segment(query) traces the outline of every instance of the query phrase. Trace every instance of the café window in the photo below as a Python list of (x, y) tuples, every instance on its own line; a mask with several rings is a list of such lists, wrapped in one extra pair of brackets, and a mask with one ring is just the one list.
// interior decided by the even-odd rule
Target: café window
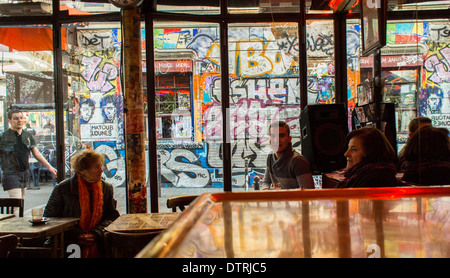
[[(155, 106), (156, 112), (157, 138), (163, 140), (192, 140), (192, 128), (191, 105), (191, 73), (176, 72), (164, 74), (160, 72), (155, 78), (156, 90)], [(164, 61), (169, 63), (171, 61)]]

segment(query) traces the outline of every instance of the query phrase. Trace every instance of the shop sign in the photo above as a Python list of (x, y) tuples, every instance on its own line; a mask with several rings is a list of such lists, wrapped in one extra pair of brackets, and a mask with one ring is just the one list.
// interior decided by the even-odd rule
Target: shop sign
[[(386, 55), (381, 57), (381, 61), (382, 67), (404, 67), (419, 66), (423, 65), (423, 56), (421, 55)], [(360, 68), (372, 68), (373, 66), (373, 58), (367, 57), (360, 57)]]
[(180, 59), (176, 60), (167, 60), (163, 61), (159, 60), (155, 61), (155, 72), (163, 74), (176, 72), (180, 73), (181, 72), (191, 72), (192, 70), (192, 61), (188, 59)]

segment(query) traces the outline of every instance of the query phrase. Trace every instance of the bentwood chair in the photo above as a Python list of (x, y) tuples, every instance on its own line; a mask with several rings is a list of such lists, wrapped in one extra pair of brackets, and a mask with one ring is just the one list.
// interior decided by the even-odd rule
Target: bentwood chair
[(172, 197), (167, 199), (167, 207), (172, 209), (172, 212), (176, 212), (177, 207), (180, 211), (184, 211), (186, 206), (187, 206), (193, 202), (198, 196), (199, 195), (185, 195), (187, 196), (182, 196)]
[(19, 208), (19, 217), (23, 217), (24, 215), (24, 199), (22, 198), (0, 198), (0, 213), (3, 214), (14, 214), (15, 210), (15, 208)]

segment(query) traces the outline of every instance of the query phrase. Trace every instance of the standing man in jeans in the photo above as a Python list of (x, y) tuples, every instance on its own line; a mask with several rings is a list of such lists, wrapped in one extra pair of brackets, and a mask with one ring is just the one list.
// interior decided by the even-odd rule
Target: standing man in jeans
[(3, 173), (2, 178), (3, 189), (6, 190), (11, 198), (24, 198), (26, 187), (30, 179), (29, 164), (30, 151), (36, 159), (45, 167), (48, 168), (52, 175), (56, 178), (57, 176), (57, 170), (51, 166), (37, 149), (34, 137), (28, 132), (23, 130), (23, 128), (25, 121), (23, 113), (17, 110), (8, 111), (8, 121), (11, 127), (0, 136), (0, 160)]
[(261, 188), (262, 190), (273, 189), (293, 189), (297, 188), (308, 189), (313, 189), (315, 188), (309, 161), (303, 156), (294, 150), (292, 146), (289, 125), (283, 121), (276, 122), (273, 122), (269, 127), (270, 146), (274, 152), (268, 155), (265, 174)]

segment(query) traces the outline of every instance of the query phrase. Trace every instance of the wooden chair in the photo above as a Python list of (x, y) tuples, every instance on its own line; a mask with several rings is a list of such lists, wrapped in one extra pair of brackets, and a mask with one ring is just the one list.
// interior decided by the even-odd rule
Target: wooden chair
[(180, 211), (184, 211), (186, 206), (187, 206), (199, 196), (197, 195), (185, 195), (187, 196), (182, 196), (172, 197), (167, 199), (167, 207), (172, 209), (172, 212), (176, 212), (177, 207), (178, 209), (179, 207)]
[(18, 239), (16, 235), (12, 234), (7, 234), (9, 235), (0, 236), (0, 258), (7, 258), (10, 252), (14, 250), (17, 247), (18, 243)]
[(148, 243), (160, 233), (160, 230), (155, 232), (138, 233), (132, 232), (105, 232), (105, 245), (106, 257), (111, 258), (132, 258), (136, 256)]
[(13, 214), (15, 210), (13, 209), (18, 208), (19, 208), (19, 217), (23, 217), (24, 215), (24, 199), (22, 198), (0, 198), (0, 213), (5, 214)]

